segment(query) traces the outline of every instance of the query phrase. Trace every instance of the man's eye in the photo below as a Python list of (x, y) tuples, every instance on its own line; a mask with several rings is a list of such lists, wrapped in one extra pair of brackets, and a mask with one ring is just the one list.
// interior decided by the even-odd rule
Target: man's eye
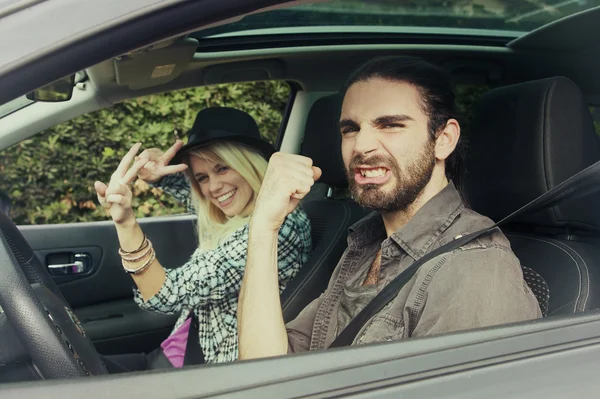
[(397, 128), (401, 128), (406, 127), (402, 124), (393, 123), (391, 124), (387, 124), (383, 126), (384, 128), (389, 129)]
[(355, 128), (346, 128), (341, 130), (341, 134), (344, 135), (355, 132), (358, 130)]

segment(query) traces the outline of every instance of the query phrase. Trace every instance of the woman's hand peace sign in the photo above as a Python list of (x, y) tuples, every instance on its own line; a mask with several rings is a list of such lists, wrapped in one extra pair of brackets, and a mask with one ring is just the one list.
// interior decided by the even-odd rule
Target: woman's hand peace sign
[(99, 181), (95, 182), (94, 187), (97, 193), (98, 199), (102, 207), (108, 212), (115, 223), (122, 224), (126, 222), (135, 220), (135, 216), (131, 206), (133, 196), (130, 185), (136, 178), (140, 170), (145, 166), (148, 161), (147, 157), (140, 157), (131, 165), (141, 147), (141, 143), (136, 143), (129, 151), (121, 161), (117, 169), (111, 176), (109, 184), (107, 185)]
[(185, 171), (188, 168), (186, 164), (169, 165), (170, 162), (183, 145), (182, 140), (177, 140), (174, 145), (164, 152), (157, 148), (152, 148), (145, 150), (140, 154), (139, 159), (146, 158), (148, 161), (138, 173), (138, 177), (147, 183), (153, 183), (167, 175)]

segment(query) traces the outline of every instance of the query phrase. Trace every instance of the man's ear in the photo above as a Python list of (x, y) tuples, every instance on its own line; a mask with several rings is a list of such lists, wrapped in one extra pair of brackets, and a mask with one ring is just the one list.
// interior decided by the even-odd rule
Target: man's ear
[(446, 160), (455, 149), (457, 145), (460, 138), (460, 125), (456, 119), (449, 119), (446, 124), (444, 128), (438, 135), (437, 140), (436, 138), (435, 153), (436, 159), (441, 160)]

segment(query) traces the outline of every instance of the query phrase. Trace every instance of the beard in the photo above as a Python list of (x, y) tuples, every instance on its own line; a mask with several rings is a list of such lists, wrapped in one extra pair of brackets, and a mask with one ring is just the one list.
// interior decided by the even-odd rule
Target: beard
[[(428, 140), (416, 158), (401, 168), (393, 157), (378, 155), (366, 158), (360, 155), (354, 157), (346, 171), (350, 190), (354, 198), (359, 205), (365, 208), (382, 212), (404, 211), (416, 200), (430, 180), (435, 166), (434, 140)], [(384, 191), (380, 185), (374, 184), (358, 185), (355, 180), (354, 170), (358, 165), (369, 166), (385, 166), (389, 168), (394, 178), (395, 186), (389, 191)]]

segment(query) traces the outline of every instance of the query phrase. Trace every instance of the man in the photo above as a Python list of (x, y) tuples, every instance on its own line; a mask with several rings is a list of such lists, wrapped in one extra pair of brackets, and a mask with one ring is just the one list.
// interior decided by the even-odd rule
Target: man
[[(460, 127), (455, 117), (453, 92), (449, 80), (442, 70), (419, 59), (408, 57), (387, 57), (373, 60), (359, 68), (350, 78), (343, 91), (344, 96), (340, 119), (343, 157), (352, 194), (360, 205), (378, 211), (352, 226), (348, 239), (349, 245), (332, 276), (327, 290), (286, 327), (283, 320), (277, 282), (277, 232), (286, 215), (291, 212), (322, 173), (307, 157), (277, 153), (271, 159), (250, 226), (248, 258), (238, 308), (239, 356), (245, 359), (327, 348), (334, 339), (384, 286), (423, 255), (458, 237), (491, 226), (492, 221), (466, 208), (452, 180), (457, 180), (460, 173)], [(352, 344), (386, 341), (533, 319), (542, 316), (537, 301), (524, 281), (519, 263), (505, 237), (498, 228), (494, 233), (483, 237), (425, 263), (392, 301), (362, 329)]]

